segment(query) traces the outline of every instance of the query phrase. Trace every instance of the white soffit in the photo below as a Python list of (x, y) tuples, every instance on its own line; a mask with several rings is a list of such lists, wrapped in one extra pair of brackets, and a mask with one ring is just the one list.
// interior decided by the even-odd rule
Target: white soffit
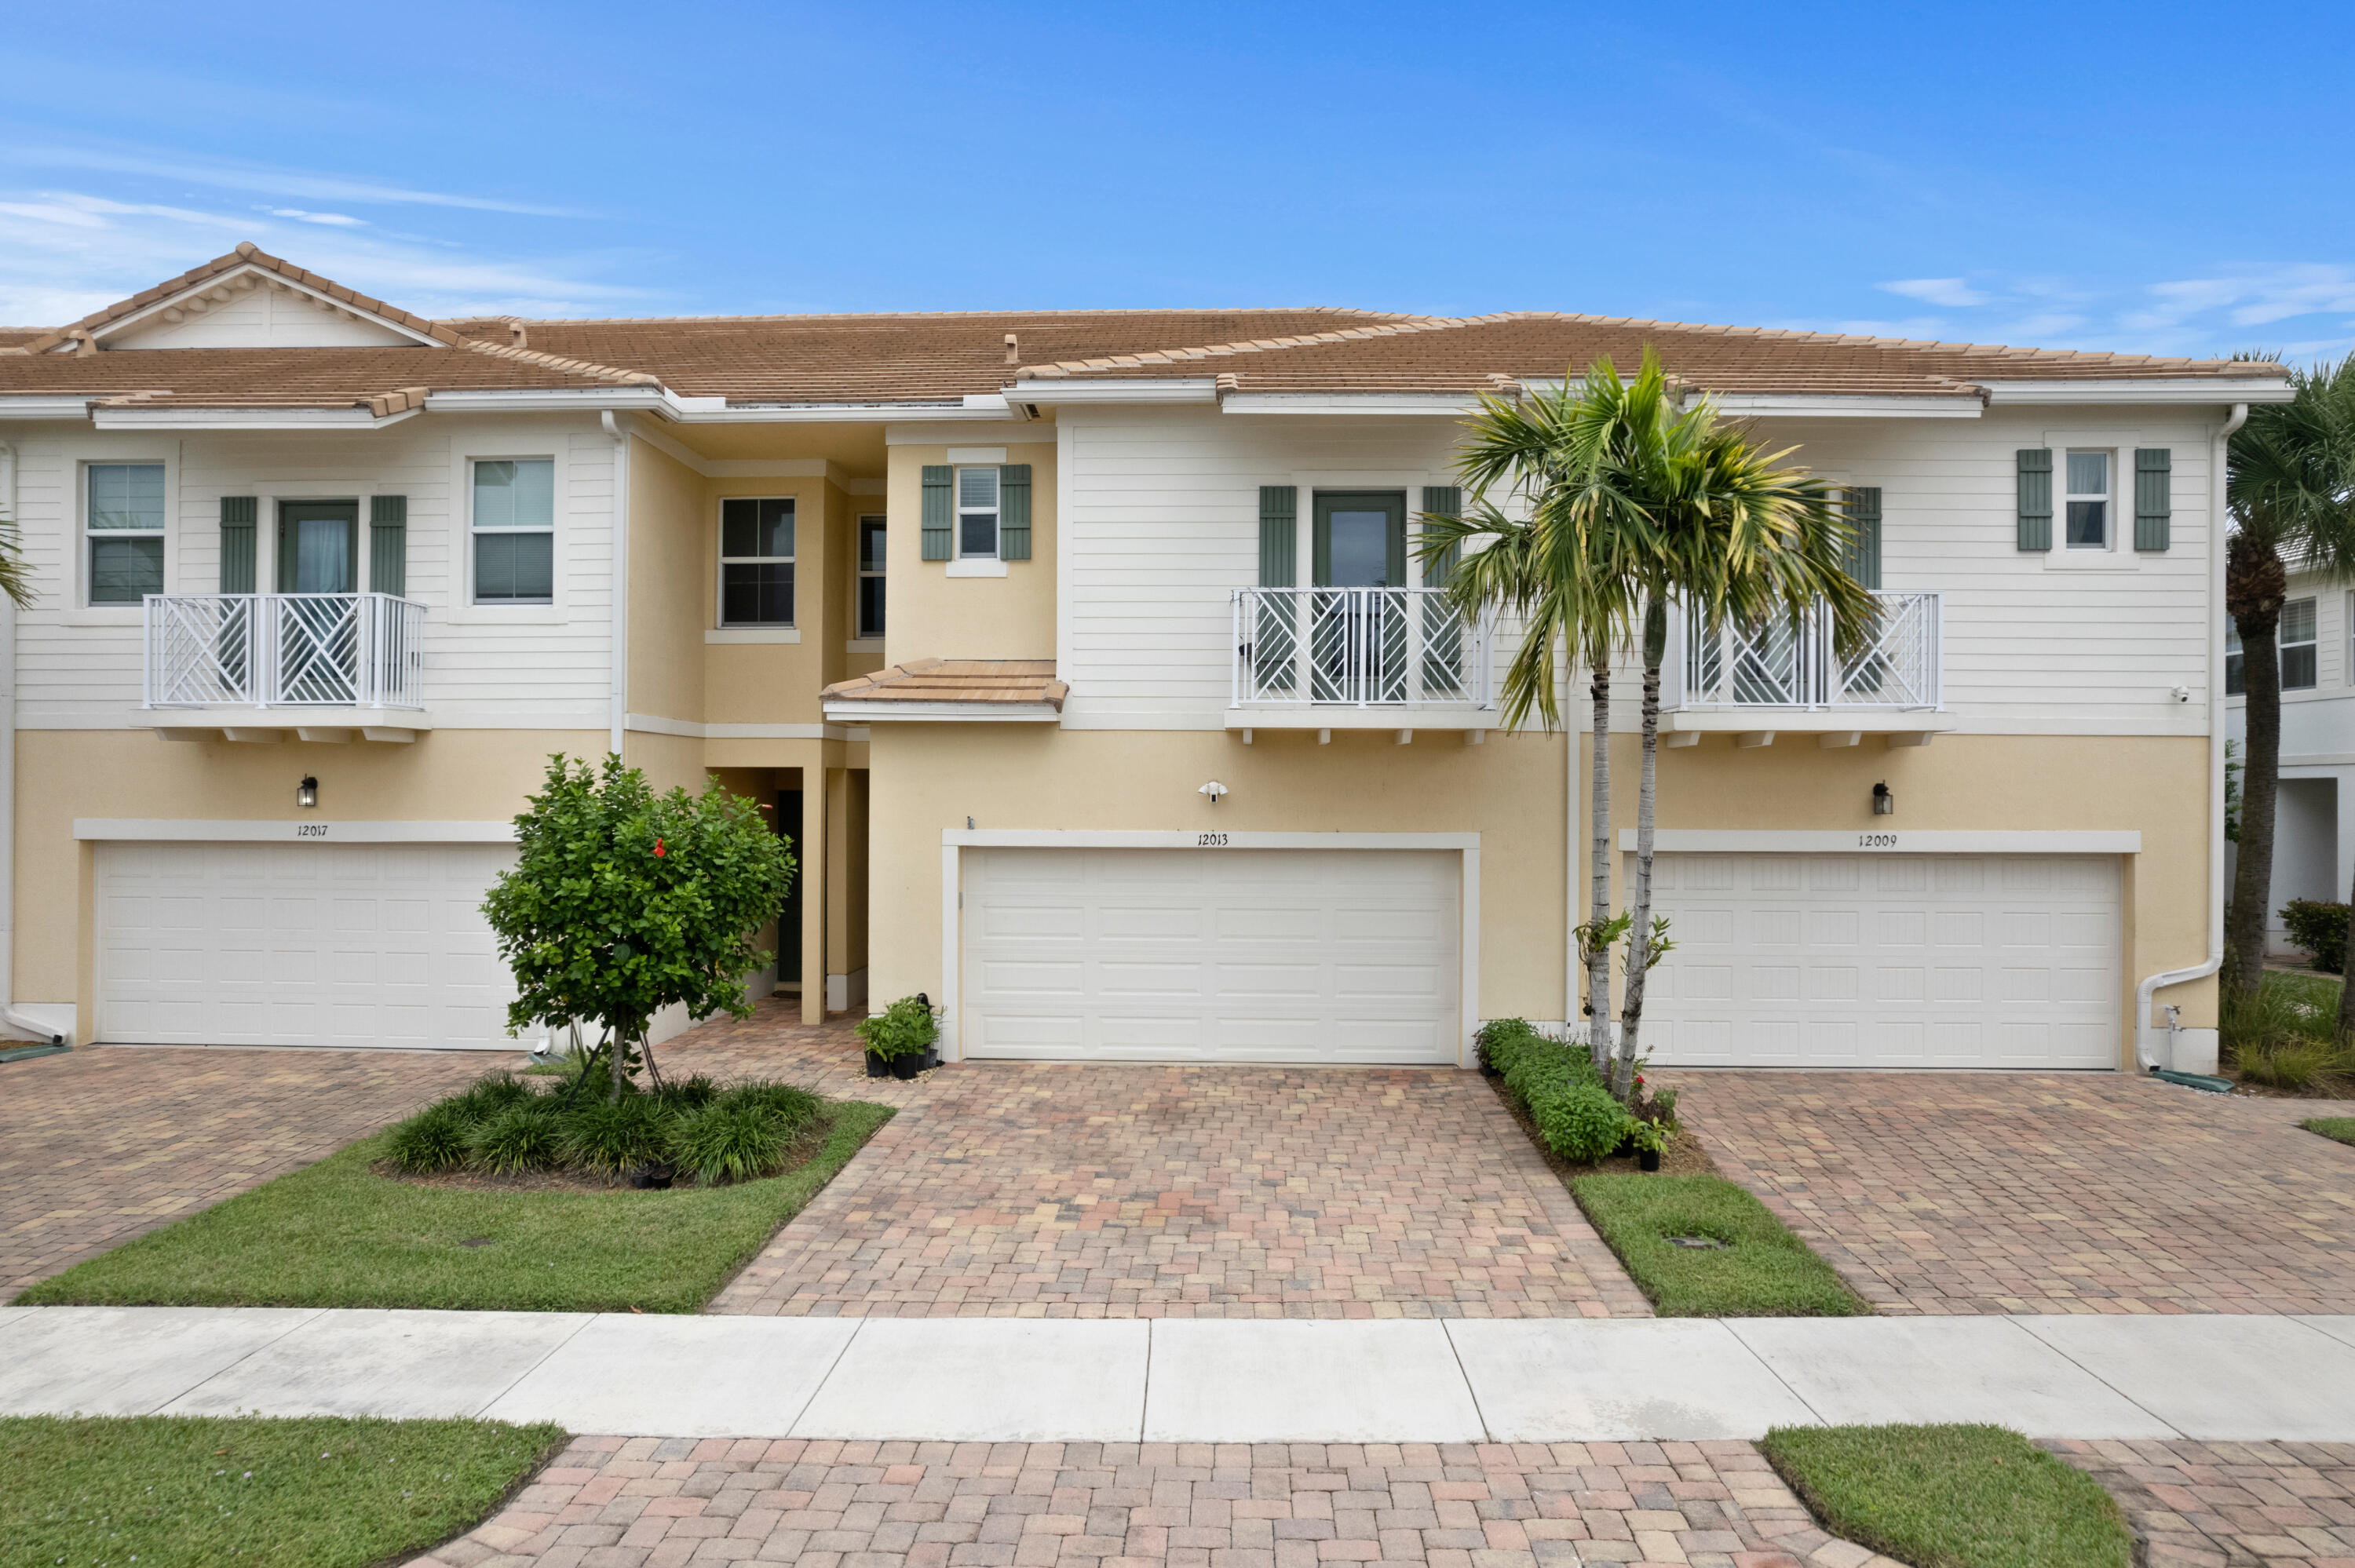
[(1210, 403), (1219, 400), (1215, 377), (1181, 377), (1178, 378), (1133, 378), (1097, 380), (1057, 378), (1018, 381), (1005, 390), (1008, 400), (1043, 405), (1097, 403)]
[(1220, 400), (1221, 410), (1230, 414), (1312, 415), (1378, 415), (1462, 418), (1478, 411), (1481, 403), (1476, 394), (1437, 393), (1265, 393), (1229, 392)]
[(2154, 377), (2148, 378), (2014, 381), (1988, 380), (1978, 382), (1990, 404), (2075, 404), (2111, 403), (2232, 405), (2238, 403), (2275, 403), (2290, 401), (2295, 393), (2286, 378)]
[(1688, 397), (1687, 407), (1704, 398), (1719, 412), (1732, 416), (1943, 418), (1978, 418), (1983, 413), (1984, 403), (1977, 395), (1887, 396), (1852, 396), (1806, 394), (1717, 394)]
[(379, 418), (364, 407), (286, 408), (94, 407), (90, 413), (94, 428), (103, 430), (179, 431), (218, 430), (261, 431), (295, 431), (326, 429), (376, 429), (401, 422), (424, 411), (416, 406)]

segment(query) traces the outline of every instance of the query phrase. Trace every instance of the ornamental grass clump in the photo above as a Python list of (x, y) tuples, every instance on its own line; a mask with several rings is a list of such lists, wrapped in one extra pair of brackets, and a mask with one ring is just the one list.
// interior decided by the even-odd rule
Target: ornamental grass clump
[(497, 1176), (544, 1170), (557, 1163), (559, 1150), (559, 1118), (553, 1104), (536, 1098), (502, 1108), (476, 1125), (468, 1141), (473, 1163), (485, 1172)]
[(752, 1180), (770, 1173), (780, 1164), (793, 1135), (783, 1119), (770, 1108), (757, 1104), (729, 1105), (715, 1103), (677, 1117), (672, 1123), (669, 1150), (677, 1165), (704, 1186)]
[(698, 1074), (681, 1080), (664, 1083), (653, 1091), (655, 1097), (666, 1110), (675, 1115), (701, 1108), (712, 1103), (719, 1093), (719, 1087), (709, 1076)]
[(825, 1102), (813, 1091), (777, 1080), (749, 1080), (728, 1088), (719, 1097), (718, 1103), (730, 1107), (755, 1107), (772, 1113), (796, 1133), (818, 1118)]
[(389, 1158), (402, 1170), (420, 1174), (443, 1171), (464, 1164), (468, 1157), (472, 1124), (458, 1111), (455, 1102), (444, 1100), (396, 1125), (387, 1135)]
[(614, 1103), (601, 1099), (585, 1100), (560, 1118), (558, 1150), (565, 1164), (608, 1174), (660, 1159), (666, 1146), (669, 1118), (658, 1102), (647, 1096), (630, 1095)]

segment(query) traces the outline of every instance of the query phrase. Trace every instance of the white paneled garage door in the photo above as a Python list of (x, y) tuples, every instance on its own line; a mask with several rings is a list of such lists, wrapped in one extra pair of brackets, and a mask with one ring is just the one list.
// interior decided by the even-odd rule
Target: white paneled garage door
[(478, 907), (495, 875), (514, 862), (513, 846), (491, 844), (336, 844), (268, 842), (105, 843), (98, 847), (98, 1040), (120, 1043), (517, 1049), (503, 1031), (513, 984)]
[(2102, 855), (1676, 853), (1656, 857), (1655, 905), (1670, 917), (1676, 948), (1654, 973), (1643, 1035), (1653, 1059), (1663, 1064), (1748, 1065), (2115, 1068), (2120, 1056), (2121, 935), (2119, 862)]
[(972, 1057), (1454, 1065), (1460, 1043), (1460, 855), (1420, 851), (1046, 849), (972, 849), (962, 853), (963, 1048)]

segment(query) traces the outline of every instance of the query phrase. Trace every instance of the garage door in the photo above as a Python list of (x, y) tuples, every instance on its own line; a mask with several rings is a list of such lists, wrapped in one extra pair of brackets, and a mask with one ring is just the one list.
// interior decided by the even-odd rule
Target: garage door
[(1762, 1065), (2115, 1068), (2120, 1056), (2120, 867), (2113, 856), (1660, 854), (1656, 859), (1656, 905), (1670, 917), (1676, 948), (1655, 972), (1643, 1037), (1662, 1064)]
[(475, 844), (106, 843), (98, 847), (98, 1039), (108, 1042), (517, 1049), (503, 1031), (512, 984), (478, 906), (495, 875), (514, 861), (513, 846)]
[(963, 854), (963, 1044), (967, 1055), (985, 1057), (1454, 1065), (1459, 1044), (1460, 856), (1451, 853), (1353, 851), (986, 849)]

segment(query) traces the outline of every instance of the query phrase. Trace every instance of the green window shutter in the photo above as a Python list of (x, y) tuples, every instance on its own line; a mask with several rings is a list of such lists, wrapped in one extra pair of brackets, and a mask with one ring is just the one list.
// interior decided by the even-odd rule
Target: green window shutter
[(954, 469), (946, 465), (925, 465), (922, 471), (921, 558), (925, 561), (945, 561), (951, 558), (954, 512), (953, 498)]
[(368, 585), (371, 591), (398, 597), (406, 596), (406, 496), (398, 495), (375, 495), (370, 501), (370, 555)]
[(2169, 548), (2171, 518), (2171, 449), (2137, 449), (2136, 453), (2136, 504), (2135, 549), (2146, 552), (2164, 552)]
[(2052, 544), (2052, 454), (2051, 449), (2019, 449), (2016, 455), (2018, 496), (2017, 548), (2022, 551), (2050, 551)]
[(1296, 586), (1296, 545), (1297, 488), (1293, 486), (1261, 486), (1260, 493), (1259, 587), (1287, 588)]
[[(1422, 491), (1422, 514), (1455, 517), (1461, 510), (1461, 490), (1455, 486), (1426, 486)], [(1446, 588), (1460, 556), (1461, 544), (1451, 546), (1443, 556), (1425, 561), (1423, 567), (1423, 586), (1435, 588)]]
[(1846, 493), (1848, 516), (1854, 533), (1844, 566), (1848, 574), (1863, 588), (1875, 590), (1881, 588), (1881, 491), (1880, 487), (1849, 487)]
[(1027, 464), (1008, 464), (1000, 466), (999, 556), (1002, 560), (1028, 560), (1031, 558), (1031, 467)]
[(222, 496), (219, 503), (219, 592), (226, 594), (250, 594), (256, 591), (256, 535), (258, 514), (258, 498), (251, 496)]

